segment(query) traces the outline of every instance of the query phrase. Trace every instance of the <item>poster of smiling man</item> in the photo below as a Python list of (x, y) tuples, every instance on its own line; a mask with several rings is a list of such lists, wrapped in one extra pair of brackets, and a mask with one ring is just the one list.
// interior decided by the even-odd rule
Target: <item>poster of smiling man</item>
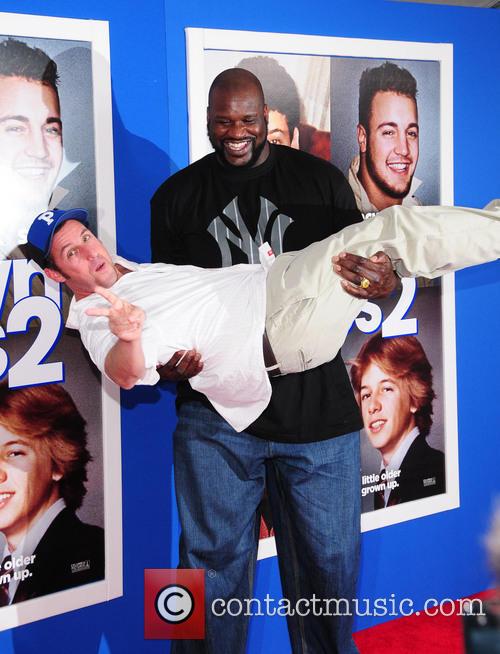
[[(350, 366), (351, 380), (361, 410), (364, 426), (362, 444), (362, 506), (365, 514), (383, 509), (390, 516), (389, 508), (402, 512), (412, 508), (409, 502), (442, 496), (446, 493), (446, 458), (448, 454), (444, 421), (442, 310), (440, 282), (431, 283), (422, 280), (404, 280), (398, 303), (390, 299), (370, 304), (367, 311), (356, 322), (342, 352)], [(416, 206), (441, 203), (440, 92), (441, 65), (439, 61), (417, 61), (408, 59), (333, 57), (331, 61), (331, 160), (347, 176), (359, 210), (365, 218), (392, 205)]]
[[(453, 204), (452, 47), (447, 45), (201, 29), (187, 29), (187, 45), (190, 158), (194, 162), (212, 150), (206, 134), (206, 99), (211, 82), (224, 68), (241, 67), (253, 72), (261, 81), (268, 110), (268, 140), (280, 146), (300, 149), (333, 163), (347, 177), (360, 212), (365, 217), (392, 205)], [(440, 283), (403, 279), (399, 290), (384, 300), (369, 303), (354, 323), (342, 352), (365, 425), (362, 435), (362, 530), (369, 530), (458, 506), (458, 489), (453, 276), (449, 275)], [(266, 233), (276, 254), (286, 248), (286, 231), (294, 220), (281, 214), (266, 232), (265, 215), (254, 237), (250, 233), (242, 216), (235, 232), (226, 230), (233, 250), (236, 243), (253, 242), (252, 252), (261, 245), (261, 235)], [(261, 528), (260, 557), (275, 554), (272, 530), (272, 517), (264, 504), (265, 529)], [(216, 237), (222, 252), (223, 242), (220, 230)]]
[[(114, 203), (112, 151), (108, 28), (103, 22), (8, 14), (0, 14), (0, 188), (3, 206), (0, 210), (0, 295), (1, 299), (0, 358), (0, 628), (5, 629), (121, 595), (121, 557), (119, 459), (119, 397), (115, 388), (97, 373), (82, 348), (78, 336), (64, 327), (68, 300), (58, 284), (45, 277), (43, 270), (31, 257), (26, 244), (27, 229), (38, 214), (50, 221), (53, 208), (86, 207), (92, 225), (111, 248), (114, 243)], [(103, 460), (114, 461), (114, 468), (104, 469)]]
[(440, 66), (438, 61), (416, 61), (337, 57), (331, 59), (331, 98), (332, 162), (341, 169), (348, 178), (354, 193), (358, 207), (365, 217), (394, 204), (409, 206), (440, 204)]

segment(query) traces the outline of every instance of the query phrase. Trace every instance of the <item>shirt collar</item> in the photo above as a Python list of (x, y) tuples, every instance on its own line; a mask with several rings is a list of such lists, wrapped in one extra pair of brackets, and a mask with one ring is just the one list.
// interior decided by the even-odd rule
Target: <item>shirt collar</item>
[(381, 469), (385, 468), (387, 470), (396, 470), (400, 469), (403, 460), (412, 444), (419, 434), (419, 430), (418, 427), (414, 427), (407, 435), (397, 448), (390, 460), (387, 466), (383, 466), (383, 459), (381, 465)]

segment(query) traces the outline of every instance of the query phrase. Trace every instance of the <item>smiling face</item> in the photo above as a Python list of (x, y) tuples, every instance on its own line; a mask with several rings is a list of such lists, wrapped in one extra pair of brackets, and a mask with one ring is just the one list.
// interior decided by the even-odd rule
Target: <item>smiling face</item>
[[(26, 223), (32, 220), (33, 216), (47, 208), (58, 175), (62, 160), (62, 128), (58, 97), (53, 88), (40, 82), (18, 77), (0, 77), (0, 188), (3, 204), (14, 208), (19, 215), (26, 215)], [(27, 223), (15, 227), (26, 228)]]
[(30, 438), (13, 434), (0, 425), (0, 531), (5, 535), (11, 551), (16, 548), (29, 528), (59, 497), (58, 482), (61, 478), (61, 474), (55, 471), (49, 454), (42, 444)]
[(223, 86), (213, 89), (207, 113), (207, 123), (209, 139), (214, 149), (221, 159), (232, 166), (243, 167), (249, 167), (256, 166), (265, 161), (269, 153), (269, 146), (267, 140), (267, 127), (268, 111), (261, 94), (256, 86), (250, 85), (239, 85), (233, 88)]
[(359, 398), (365, 430), (372, 445), (381, 452), (386, 466), (392, 456), (407, 434), (416, 426), (414, 415), (416, 409), (412, 405), (409, 393), (402, 381), (391, 376), (372, 362), (365, 370), (362, 376)]
[(57, 269), (46, 269), (47, 275), (56, 281), (65, 282), (74, 293), (77, 300), (93, 293), (97, 285), (108, 289), (116, 282), (119, 276), (108, 251), (98, 238), (83, 224), (75, 220), (66, 220), (54, 235), (50, 252), (51, 258)]
[(371, 202), (380, 210), (395, 204), (400, 204), (409, 193), (419, 154), (419, 134), (417, 108), (415, 99), (393, 92), (385, 91), (376, 93), (372, 101), (368, 127), (358, 125), (358, 138), (361, 160), (359, 177)]

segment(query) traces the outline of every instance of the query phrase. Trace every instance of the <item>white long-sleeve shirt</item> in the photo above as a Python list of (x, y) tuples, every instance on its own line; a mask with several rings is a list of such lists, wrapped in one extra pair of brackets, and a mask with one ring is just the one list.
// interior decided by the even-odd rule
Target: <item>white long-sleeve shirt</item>
[[(166, 264), (138, 264), (116, 257), (115, 262), (132, 271), (120, 277), (110, 290), (122, 299), (143, 309), (146, 315), (142, 336), (142, 346), (145, 358), (146, 374), (138, 383), (152, 385), (160, 379), (156, 367), (167, 362), (177, 350), (197, 349), (203, 356), (203, 371), (189, 380), (194, 389), (206, 395), (214, 407), (236, 431), (241, 431), (250, 425), (265, 409), (271, 397), (271, 387), (263, 360), (262, 338), (265, 324), (266, 272), (262, 266), (245, 264), (219, 269), (204, 269), (191, 266), (178, 266)], [(80, 330), (82, 341), (99, 370), (104, 373), (106, 356), (118, 339), (110, 332), (107, 318), (86, 316), (85, 310), (91, 307), (108, 305), (100, 295), (93, 294), (78, 301), (72, 300), (66, 326)]]

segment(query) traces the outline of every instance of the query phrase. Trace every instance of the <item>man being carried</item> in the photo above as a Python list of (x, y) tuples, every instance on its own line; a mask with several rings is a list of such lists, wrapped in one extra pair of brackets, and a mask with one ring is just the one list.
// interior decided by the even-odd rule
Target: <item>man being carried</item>
[[(347, 268), (349, 277), (363, 289), (370, 286), (370, 280), (356, 273), (357, 257), (372, 257), (380, 248), (390, 257), (400, 275), (436, 277), (457, 269), (500, 258), (500, 211), (441, 207), (405, 208), (397, 205), (300, 251), (278, 255), (267, 274), (261, 265), (238, 265), (219, 270), (163, 264), (137, 264), (112, 258), (102, 243), (89, 231), (86, 211), (79, 209), (43, 213), (35, 219), (27, 239), (46, 258), (45, 274), (53, 280), (66, 283), (74, 294), (67, 325), (79, 329), (83, 342), (98, 368), (124, 389), (139, 383), (154, 384), (160, 379), (156, 367), (169, 360), (175, 351), (195, 349), (203, 355), (204, 370), (190, 380), (192, 387), (206, 395), (220, 414), (238, 431), (242, 431), (260, 415), (271, 399), (269, 375), (302, 372), (333, 359), (342, 345), (350, 327), (366, 301), (344, 292), (340, 278), (332, 272), (332, 258), (337, 272)], [(103, 306), (101, 296), (110, 304)]]

